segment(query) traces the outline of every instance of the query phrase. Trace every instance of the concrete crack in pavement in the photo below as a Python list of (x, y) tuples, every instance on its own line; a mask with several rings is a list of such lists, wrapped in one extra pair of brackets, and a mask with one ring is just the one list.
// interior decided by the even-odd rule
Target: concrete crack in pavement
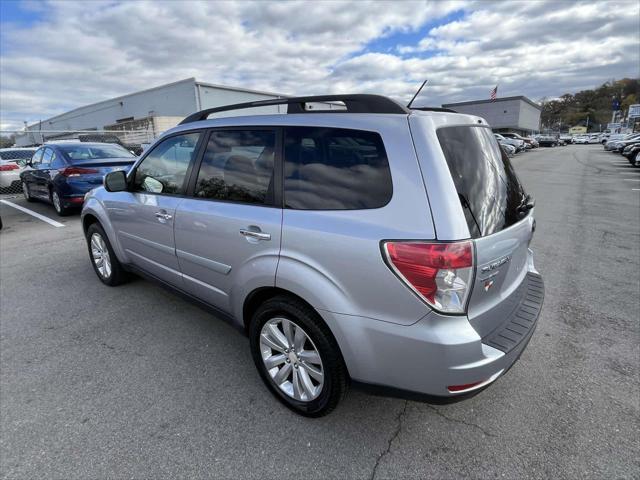
[(388, 443), (386, 448), (377, 458), (371, 475), (370, 480), (374, 480), (379, 466), (383, 458), (390, 452), (392, 444), (402, 431), (403, 422), (406, 412), (408, 404), (408, 400), (405, 400), (403, 408), (398, 414), (396, 419), (397, 425), (393, 435), (389, 438)]
[(431, 405), (425, 405), (433, 411), (438, 415), (448, 421), (461, 424), (478, 429), (486, 436), (491, 437), (497, 438), (499, 436), (488, 431), (479, 425), (462, 420), (450, 417), (441, 412), (440, 410)]

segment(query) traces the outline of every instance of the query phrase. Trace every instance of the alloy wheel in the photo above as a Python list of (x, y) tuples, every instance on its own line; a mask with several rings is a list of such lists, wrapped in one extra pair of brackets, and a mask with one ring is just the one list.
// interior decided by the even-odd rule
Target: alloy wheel
[(260, 352), (265, 367), (272, 380), (279, 389), (288, 396), (296, 400), (306, 402), (316, 399), (321, 393), (325, 377), (322, 361), (318, 350), (308, 335), (299, 325), (288, 319), (279, 317), (268, 320), (262, 327), (260, 335)]
[(90, 244), (91, 246), (91, 253), (93, 261), (100, 276), (106, 279), (110, 277), (112, 269), (110, 257), (108, 249), (104, 240), (99, 233), (92, 233)]
[(52, 201), (55, 209), (59, 214), (62, 210), (62, 208), (60, 199), (58, 194), (54, 191), (52, 194)]

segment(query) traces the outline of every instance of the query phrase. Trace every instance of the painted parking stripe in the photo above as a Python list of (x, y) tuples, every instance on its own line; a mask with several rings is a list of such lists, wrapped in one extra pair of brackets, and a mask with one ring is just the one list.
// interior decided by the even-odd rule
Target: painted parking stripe
[(26, 208), (9, 201), (2, 199), (1, 198), (0, 203), (7, 205), (28, 214), (37, 218), (53, 226), (58, 228), (67, 226), (59, 222), (53, 220), (45, 216)]
[(629, 179), (625, 178), (625, 179), (622, 180), (624, 181), (640, 181), (640, 179)]

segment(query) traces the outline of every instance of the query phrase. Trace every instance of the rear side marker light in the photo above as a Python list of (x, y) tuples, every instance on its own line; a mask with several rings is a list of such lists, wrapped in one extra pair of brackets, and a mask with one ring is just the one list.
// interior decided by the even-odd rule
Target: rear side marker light
[(451, 392), (458, 392), (470, 389), (479, 385), (484, 382), (480, 381), (478, 382), (471, 383), (467, 384), (459, 385), (448, 386), (447, 389)]
[(383, 243), (383, 251), (389, 265), (399, 278), (423, 300), (429, 305), (440, 312), (460, 314), (465, 312), (467, 300), (471, 290), (471, 284), (473, 277), (473, 246), (471, 241), (466, 241), (450, 243), (414, 241), (388, 241)]

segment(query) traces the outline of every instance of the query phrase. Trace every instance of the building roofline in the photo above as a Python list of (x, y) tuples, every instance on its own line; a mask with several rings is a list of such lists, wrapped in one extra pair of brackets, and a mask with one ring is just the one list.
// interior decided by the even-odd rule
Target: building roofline
[(534, 102), (528, 98), (524, 96), (512, 96), (510, 97), (505, 97), (497, 98), (494, 100), (489, 99), (485, 100), (478, 100), (462, 102), (442, 104), (442, 108), (451, 108), (455, 109), (456, 106), (472, 105), (476, 104), (495, 103), (504, 101), (521, 100), (542, 111), (542, 107)]
[(138, 91), (112, 98), (89, 104), (81, 106), (60, 114), (54, 116), (41, 121), (36, 122), (28, 126), (27, 128), (37, 126), (41, 123), (45, 123), (76, 112), (89, 107), (92, 107), (107, 103), (120, 101), (125, 98), (135, 95), (145, 93), (167, 87), (176, 85), (181, 83), (190, 82), (197, 83), (195, 77), (185, 79), (161, 85)]
[(264, 95), (275, 96), (281, 98), (288, 98), (292, 96), (279, 93), (269, 92), (238, 87), (229, 86), (210, 83), (205, 82), (201, 82), (196, 80), (194, 84), (218, 89), (233, 91), (244, 92)]
[(135, 95), (142, 94), (183, 83), (190, 82), (194, 84), (194, 86), (199, 85), (218, 89), (274, 96), (281, 98), (286, 98), (291, 96), (277, 93), (228, 86), (209, 83), (197, 81), (195, 77), (188, 78), (138, 91), (126, 94), (116, 97), (85, 105), (80, 106), (65, 112), (32, 124), (28, 125), (27, 129), (38, 127), (41, 123), (43, 124), (77, 112), (84, 109), (114, 102), (122, 101), (124, 99)]

